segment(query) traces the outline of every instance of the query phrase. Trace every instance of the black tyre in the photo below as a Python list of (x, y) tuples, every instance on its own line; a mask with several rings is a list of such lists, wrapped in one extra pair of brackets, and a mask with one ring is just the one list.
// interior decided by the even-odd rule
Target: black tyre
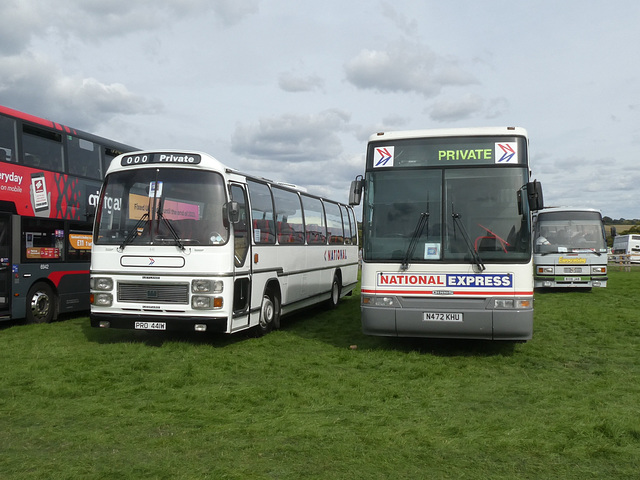
[(332, 282), (331, 291), (330, 297), (328, 301), (328, 305), (332, 308), (336, 308), (339, 302), (341, 294), (341, 283), (338, 275), (335, 274)]
[(265, 294), (263, 297), (260, 313), (260, 317), (259, 322), (256, 328), (256, 331), (259, 336), (265, 335), (271, 331), (280, 327), (280, 318), (279, 303), (278, 298), (270, 294)]
[(55, 312), (55, 304), (56, 298), (53, 290), (47, 283), (37, 283), (31, 287), (27, 296), (26, 313), (26, 322), (30, 324), (39, 323), (48, 323), (53, 320)]

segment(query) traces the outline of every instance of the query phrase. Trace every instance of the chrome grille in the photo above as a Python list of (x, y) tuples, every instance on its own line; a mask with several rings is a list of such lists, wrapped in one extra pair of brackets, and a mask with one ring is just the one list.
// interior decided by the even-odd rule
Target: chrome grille
[(141, 303), (174, 304), (189, 304), (189, 284), (167, 284), (145, 283), (118, 283), (118, 302)]

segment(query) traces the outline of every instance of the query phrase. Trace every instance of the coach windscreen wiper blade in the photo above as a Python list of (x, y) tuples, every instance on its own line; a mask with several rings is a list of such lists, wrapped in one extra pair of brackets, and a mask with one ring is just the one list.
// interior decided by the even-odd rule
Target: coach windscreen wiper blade
[(157, 215), (161, 218), (168, 229), (174, 238), (179, 248), (183, 251), (185, 250), (185, 247), (180, 237), (171, 223), (163, 214), (161, 210), (158, 210)]
[(426, 225), (428, 232), (428, 223), (429, 213), (421, 213), (411, 238), (408, 246), (403, 260), (401, 264), (401, 270), (407, 270), (409, 265), (409, 261), (413, 256), (418, 240), (421, 236)]
[(461, 215), (455, 212), (452, 204), (452, 217), (454, 221), (454, 228), (457, 224), (462, 234), (462, 236), (473, 259), (475, 264), (477, 265), (480, 271), (484, 271), (486, 268), (479, 254), (475, 249), (461, 219)]
[(122, 251), (124, 250), (125, 246), (132, 242), (138, 234), (138, 229), (148, 222), (148, 215), (146, 211), (140, 218), (133, 228), (126, 237), (123, 241), (119, 247), (119, 250)]

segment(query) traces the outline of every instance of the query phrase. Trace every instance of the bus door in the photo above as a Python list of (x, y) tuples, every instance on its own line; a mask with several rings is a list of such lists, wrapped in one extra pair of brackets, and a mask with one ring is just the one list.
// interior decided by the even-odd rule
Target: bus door
[(234, 282), (233, 305), (233, 314), (232, 329), (242, 326), (245, 327), (249, 324), (251, 281), (251, 257), (250, 252), (251, 246), (250, 227), (251, 227), (248, 207), (247, 196), (244, 187), (238, 184), (232, 184), (230, 189), (232, 201), (237, 202), (239, 207), (239, 221), (233, 225), (234, 235)]
[(0, 319), (6, 319), (10, 318), (10, 301), (11, 271), (10, 253), (11, 243), (11, 228), (10, 215), (4, 214), (0, 214)]

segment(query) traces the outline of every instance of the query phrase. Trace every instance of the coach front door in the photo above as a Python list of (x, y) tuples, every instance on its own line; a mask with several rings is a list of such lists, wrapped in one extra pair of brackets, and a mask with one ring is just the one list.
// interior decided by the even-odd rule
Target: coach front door
[(0, 318), (8, 316), (10, 307), (9, 303), (10, 297), (11, 274), (10, 253), (11, 241), (10, 243), (11, 233), (10, 216), (6, 215), (0, 214)]
[(238, 326), (247, 325), (249, 321), (249, 314), (251, 278), (251, 273), (250, 250), (251, 244), (249, 218), (248, 206), (246, 193), (244, 187), (238, 184), (231, 185), (231, 197), (233, 201), (238, 203), (240, 213), (238, 222), (233, 225), (234, 233), (234, 272), (233, 325)]

